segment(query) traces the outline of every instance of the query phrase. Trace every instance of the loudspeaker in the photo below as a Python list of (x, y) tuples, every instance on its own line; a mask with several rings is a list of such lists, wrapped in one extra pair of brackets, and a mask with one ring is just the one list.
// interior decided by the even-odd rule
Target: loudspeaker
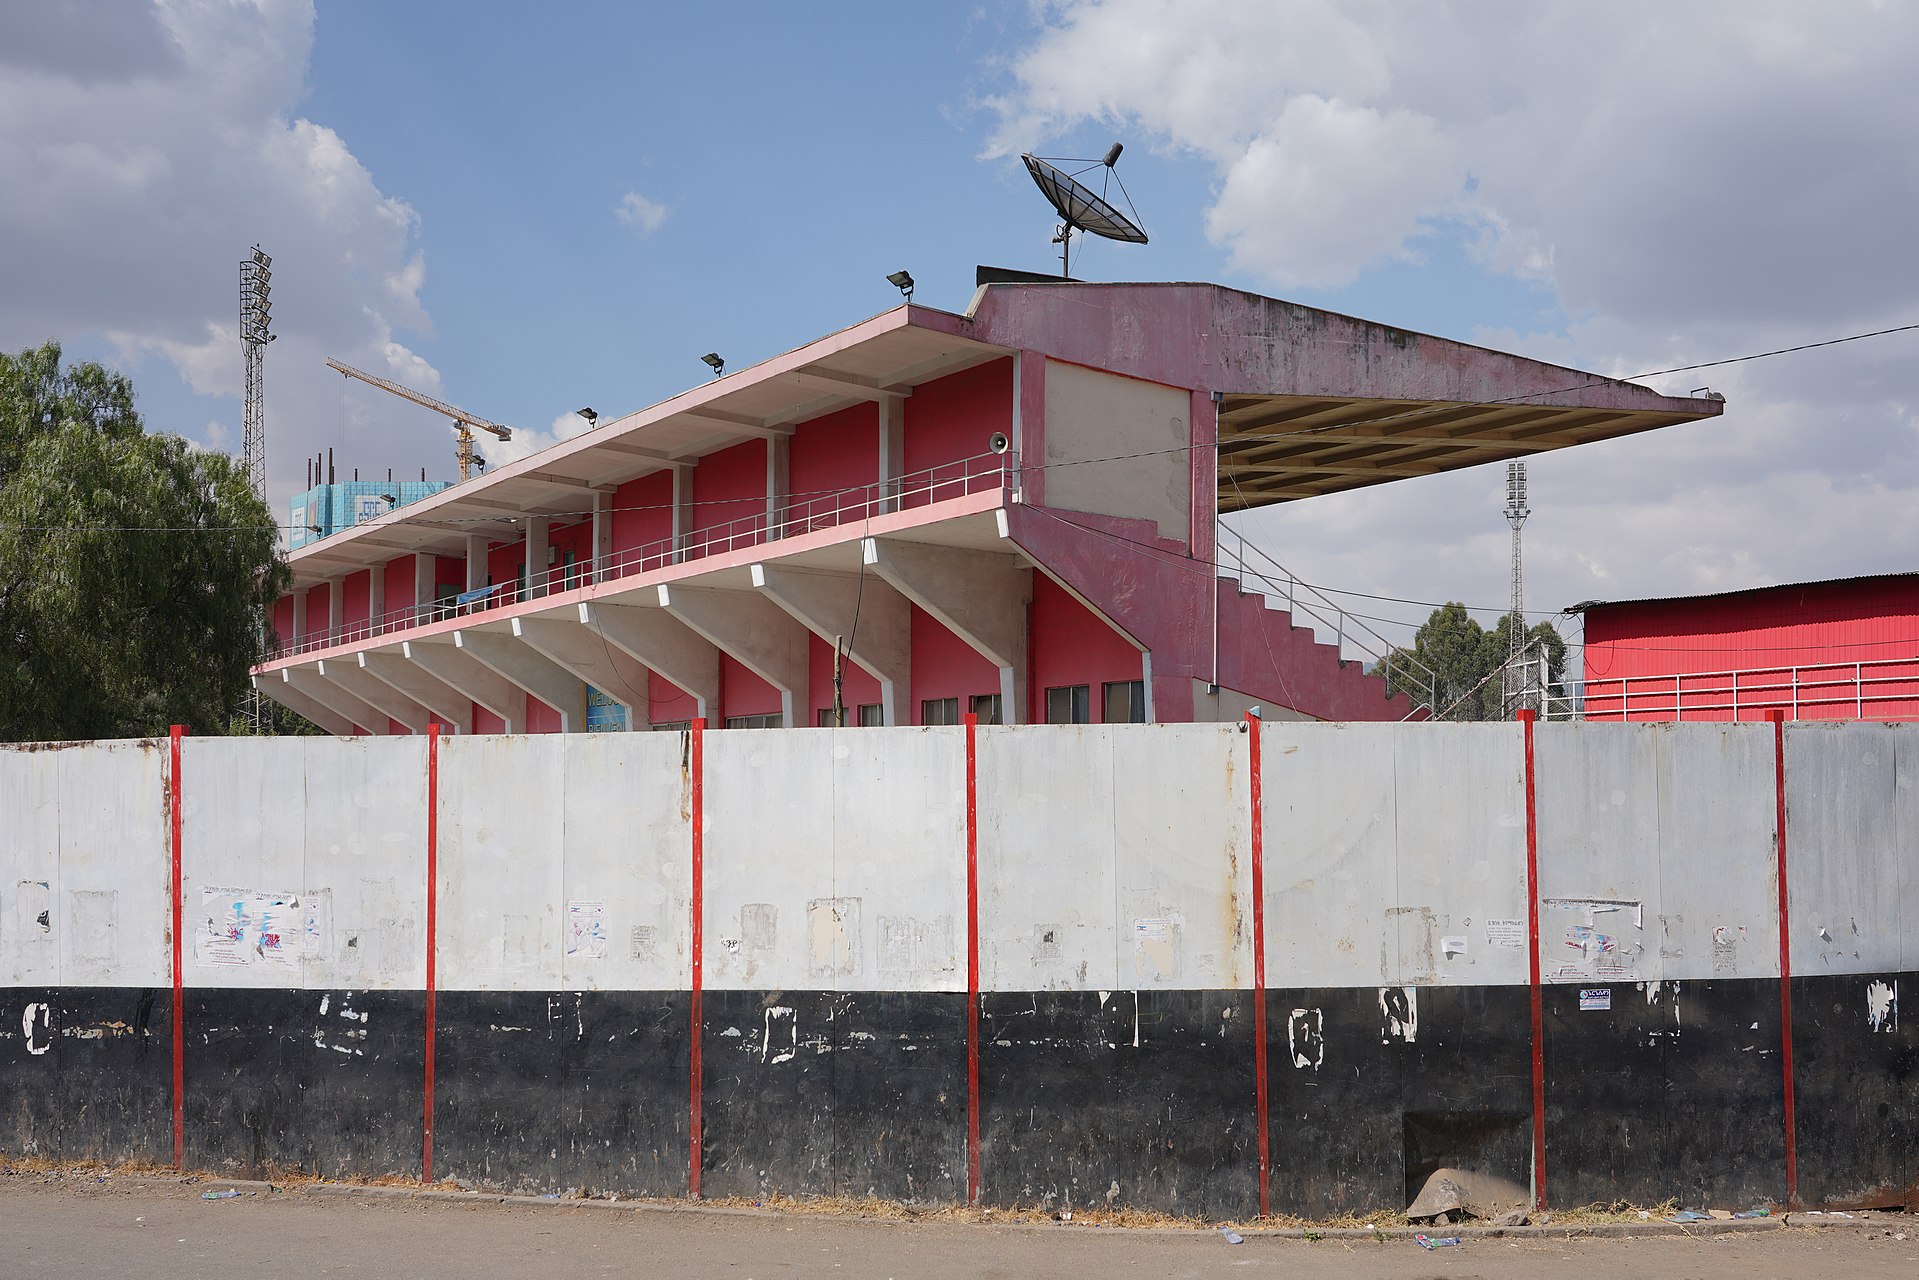
[(988, 445), (991, 452), (995, 454), (1003, 454), (1009, 451), (1010, 441), (1006, 433), (996, 432), (989, 437)]

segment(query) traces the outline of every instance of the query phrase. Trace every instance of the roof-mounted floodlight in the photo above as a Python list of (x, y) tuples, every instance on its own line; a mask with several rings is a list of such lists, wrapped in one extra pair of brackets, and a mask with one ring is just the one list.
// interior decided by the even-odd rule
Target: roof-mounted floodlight
[(599, 415), (592, 407), (585, 407), (575, 411), (577, 415), (581, 417), (591, 425), (596, 424)]
[(716, 377), (724, 375), (725, 360), (717, 352), (709, 352), (700, 357), (701, 361), (709, 366), (713, 371)]
[(889, 274), (886, 278), (888, 282), (901, 291), (907, 301), (911, 300), (915, 287), (915, 282), (910, 273), (904, 270), (900, 270)]

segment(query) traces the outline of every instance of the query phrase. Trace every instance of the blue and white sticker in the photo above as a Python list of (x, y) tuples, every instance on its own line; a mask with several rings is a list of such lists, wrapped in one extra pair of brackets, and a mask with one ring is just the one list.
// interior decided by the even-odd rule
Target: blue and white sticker
[(1612, 1006), (1612, 993), (1610, 988), (1581, 988), (1579, 995), (1579, 1006), (1581, 1010), (1609, 1011)]

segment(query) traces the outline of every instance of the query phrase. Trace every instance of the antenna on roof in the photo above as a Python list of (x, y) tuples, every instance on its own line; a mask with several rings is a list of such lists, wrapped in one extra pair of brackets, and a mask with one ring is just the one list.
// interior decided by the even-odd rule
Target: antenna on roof
[[(1100, 159), (1041, 158), (1028, 153), (1020, 156), (1032, 177), (1061, 218), (1052, 241), (1062, 246), (1062, 277), (1069, 276), (1071, 235), (1076, 231), (1087, 232), (1104, 238), (1129, 243), (1144, 244), (1149, 242), (1122, 182), (1118, 178), (1115, 167), (1124, 147), (1116, 141)], [(1095, 168), (1103, 168), (1101, 192), (1096, 194), (1076, 179)], [(1109, 184), (1117, 183), (1128, 210), (1124, 214), (1106, 198)], [(1068, 172), (1060, 165), (1082, 166)]]

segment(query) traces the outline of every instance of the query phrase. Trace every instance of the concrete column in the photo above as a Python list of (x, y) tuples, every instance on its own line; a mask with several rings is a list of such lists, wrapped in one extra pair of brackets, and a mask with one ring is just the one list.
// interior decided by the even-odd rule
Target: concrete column
[(472, 733), (472, 714), (471, 699), (405, 657), (402, 652), (362, 652), (357, 655), (359, 666), (369, 675), (421, 705), (458, 733)]
[(279, 672), (252, 678), (252, 687), (265, 697), (269, 698), (308, 720), (329, 733), (342, 737), (352, 736), (354, 727), (351, 721), (326, 706), (295, 689), (284, 680)]
[(784, 536), (782, 528), (790, 495), (790, 436), (776, 435), (766, 440), (766, 521), (767, 541)]
[(327, 638), (330, 643), (336, 643), (340, 640), (344, 627), (344, 579), (336, 577), (328, 582), (328, 627)]
[[(1046, 358), (1039, 352), (1023, 351), (1015, 358), (1012, 448), (1023, 459), (1031, 459), (1038, 463), (1045, 460), (1045, 430)], [(1021, 501), (1035, 505), (1044, 505), (1046, 472), (1042, 466), (1022, 473), (1018, 481)]]
[(290, 647), (304, 642), (308, 631), (307, 604), (308, 587), (297, 587), (292, 596), (292, 635), (285, 638)]
[[(401, 723), (414, 733), (425, 733), (432, 717), (427, 708), (368, 674), (355, 659), (322, 660), (316, 665), (321, 676), (372, 707), (383, 715)], [(387, 728), (383, 718), (381, 729)]]
[(368, 633), (372, 635), (374, 628), (379, 626), (386, 609), (385, 564), (374, 564), (369, 571), (369, 614)]
[(687, 540), (691, 533), (693, 524), (693, 472), (691, 468), (676, 467), (673, 472), (672, 495), (672, 526), (671, 531), (673, 551), (672, 561), (677, 563), (682, 560)]
[(391, 729), (385, 714), (321, 675), (315, 667), (282, 668), (282, 676), (286, 684), (294, 690), (325, 706), (366, 733), (376, 735), (390, 735)]
[(780, 690), (784, 726), (799, 727), (808, 698), (808, 643), (806, 630), (775, 604), (757, 594), (707, 588), (691, 588), (662, 584), (658, 589), (660, 605), (721, 650)]
[(402, 643), (402, 652), (407, 659), (501, 719), (507, 733), (523, 733), (526, 726), (526, 693), (459, 648), (451, 640), (442, 638), (431, 641)]
[(1029, 723), (1026, 696), (1028, 660), (1027, 606), (1031, 599), (1031, 571), (1019, 567), (1012, 555), (870, 537), (863, 542), (864, 562), (914, 604), (920, 607), (999, 668), (1002, 709), (1006, 724)]
[(436, 557), (430, 552), (419, 552), (414, 556), (414, 615), (416, 622), (423, 622), (431, 618), (437, 586)]
[(695, 699), (697, 717), (710, 717), (719, 713), (719, 648), (664, 610), (651, 607), (581, 602), (578, 607), (581, 622), (614, 647), (621, 650)]
[(881, 496), (880, 509), (884, 512), (898, 511), (901, 505), (898, 482), (904, 471), (904, 397), (884, 394), (878, 402), (878, 474)]
[(550, 521), (548, 517), (537, 516), (527, 518), (525, 544), (527, 598), (539, 598), (547, 595), (550, 569), (549, 563), (550, 545), (549, 539)]
[(613, 550), (613, 513), (614, 499), (612, 494), (596, 491), (594, 497), (594, 508), (592, 520), (592, 543), (591, 552), (593, 559), (590, 573), (585, 580), (591, 583), (605, 581), (610, 574), (609, 565)]
[(910, 725), (913, 720), (910, 692), (910, 603), (876, 573), (866, 574), (863, 582), (854, 574), (805, 570), (759, 563), (751, 567), (752, 581), (762, 594), (830, 645), (840, 641), (848, 644), (848, 657), (880, 682), (884, 724), (889, 726)]
[(486, 586), (488, 574), (487, 555), (490, 541), (485, 535), (468, 534), (465, 539), (466, 583), (465, 590), (470, 591)]
[(585, 689), (583, 682), (511, 635), (466, 629), (453, 632), (456, 647), (559, 714), (562, 732), (578, 732), (584, 729)]
[(577, 621), (554, 617), (517, 618), (512, 621), (513, 635), (548, 660), (627, 709), (629, 728), (645, 728), (649, 722), (649, 669), (620, 648), (616, 648)]

